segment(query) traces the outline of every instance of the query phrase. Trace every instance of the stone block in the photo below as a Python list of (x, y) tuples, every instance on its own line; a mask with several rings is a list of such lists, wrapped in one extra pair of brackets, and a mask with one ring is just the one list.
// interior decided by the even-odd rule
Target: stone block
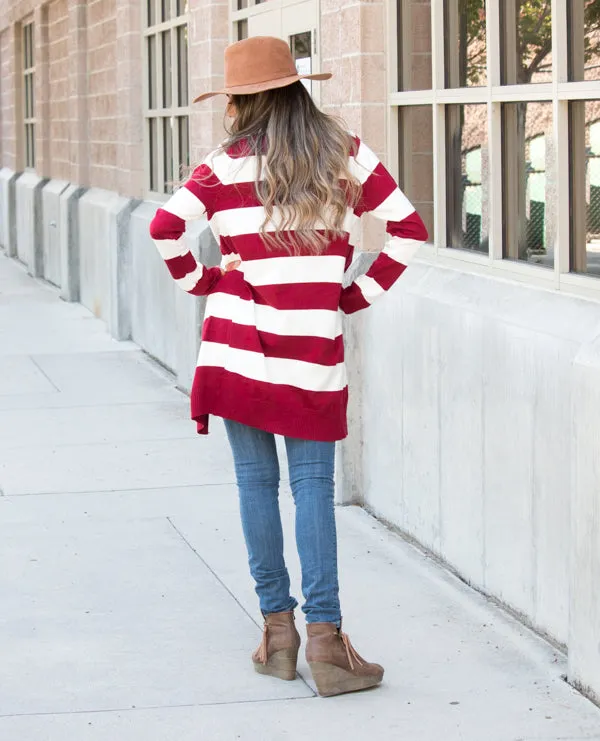
[[(537, 629), (569, 648), (573, 679), (591, 695), (600, 688), (600, 604), (596, 586), (600, 577), (600, 440), (597, 421), (600, 416), (600, 339), (600, 309), (595, 303), (522, 285), (415, 262), (386, 296), (357, 318), (364, 324), (358, 346), (351, 335), (347, 355), (349, 378), (358, 377), (359, 418), (353, 420), (356, 433), (341, 445), (342, 479), (350, 493), (353, 476), (367, 507), (440, 556), (470, 583), (504, 603)], [(571, 448), (575, 424), (575, 448)]]
[(42, 190), (42, 212), (43, 232), (42, 236), (43, 258), (43, 277), (52, 284), (61, 287), (61, 254), (60, 249), (61, 237), (60, 199), (62, 194), (68, 186), (68, 182), (61, 180), (50, 180)]
[(138, 202), (112, 192), (91, 188), (79, 201), (80, 296), (83, 304), (106, 323), (112, 336), (120, 341), (131, 337), (131, 250), (129, 236), (130, 214)]
[(60, 257), (60, 278), (61, 296), (65, 301), (76, 302), (80, 301), (80, 263), (79, 240), (79, 200), (85, 192), (85, 189), (71, 183), (60, 195), (60, 243), (59, 247)]
[(600, 334), (596, 339), (581, 348), (574, 362), (573, 417), (573, 433), (572, 457), (573, 461), (571, 526), (573, 535), (571, 554), (571, 575), (570, 622), (568, 659), (569, 665), (568, 675), (570, 682), (597, 702), (600, 701), (600, 456)]
[[(186, 391), (190, 390), (196, 366), (205, 302), (205, 298), (192, 296), (181, 290), (173, 281), (149, 234), (149, 226), (159, 204), (145, 201), (133, 212), (131, 222), (132, 267), (131, 278), (132, 312), (132, 339), (148, 353), (176, 375), (179, 386)], [(207, 222), (190, 223), (186, 236), (191, 250), (198, 260), (207, 265), (219, 264), (220, 254)]]
[(6, 252), (8, 256), (12, 257), (16, 256), (16, 208), (15, 185), (19, 175), (9, 168), (5, 167), (0, 170), (0, 245)]
[(25, 172), (15, 181), (16, 223), (16, 257), (25, 264), (29, 273), (35, 277), (43, 277), (43, 221), (41, 192), (47, 181), (33, 172)]

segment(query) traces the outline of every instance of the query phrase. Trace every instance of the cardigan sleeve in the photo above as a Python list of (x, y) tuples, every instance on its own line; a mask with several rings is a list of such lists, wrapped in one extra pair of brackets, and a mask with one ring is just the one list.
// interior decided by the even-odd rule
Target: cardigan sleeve
[(418, 249), (428, 238), (427, 231), (421, 219), (410, 202), (398, 187), (394, 179), (381, 163), (373, 152), (362, 142), (357, 141), (358, 149), (351, 161), (352, 170), (362, 184), (362, 195), (353, 212), (359, 217), (368, 212), (377, 218), (387, 222), (388, 241), (367, 272), (342, 291), (340, 307), (345, 313), (349, 314), (370, 306), (374, 300), (390, 288), (402, 274)]
[(178, 286), (189, 293), (198, 296), (207, 294), (223, 275), (219, 267), (208, 268), (198, 263), (186, 244), (185, 235), (186, 221), (201, 219), (210, 209), (211, 191), (218, 182), (208, 165), (204, 164), (195, 170), (191, 177), (156, 213), (150, 225), (150, 233), (173, 278)]

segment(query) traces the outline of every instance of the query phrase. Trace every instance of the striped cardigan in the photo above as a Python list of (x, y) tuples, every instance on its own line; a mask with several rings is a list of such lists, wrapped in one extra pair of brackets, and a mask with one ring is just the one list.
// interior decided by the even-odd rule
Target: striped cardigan
[[(211, 154), (187, 182), (155, 213), (150, 232), (176, 283), (190, 294), (207, 296), (201, 346), (191, 396), (192, 415), (201, 434), (207, 434), (209, 414), (231, 419), (263, 430), (292, 437), (324, 441), (340, 440), (347, 435), (346, 411), (348, 395), (341, 317), (367, 307), (398, 279), (427, 234), (420, 217), (372, 151), (357, 138), (355, 152), (350, 158), (350, 167), (363, 186), (358, 206), (348, 209), (343, 236), (331, 242), (323, 254), (294, 256), (286, 250), (267, 248), (258, 232), (265, 216), (254, 186), (257, 169), (255, 158), (246, 154), (243, 146)], [(365, 211), (387, 222), (388, 242), (365, 275), (343, 289), (343, 276), (353, 260), (353, 244), (359, 219)], [(199, 266), (184, 241), (185, 222), (206, 217), (222, 251), (221, 267), (241, 259), (239, 268), (223, 273), (220, 267)]]

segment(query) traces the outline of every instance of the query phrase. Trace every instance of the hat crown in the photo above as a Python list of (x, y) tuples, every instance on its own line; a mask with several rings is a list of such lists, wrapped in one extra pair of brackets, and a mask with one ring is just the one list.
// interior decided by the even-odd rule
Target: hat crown
[(298, 73), (288, 44), (281, 39), (275, 37), (257, 36), (237, 42), (227, 47), (225, 51), (225, 84), (227, 88), (231, 88), (262, 83), (292, 76)]

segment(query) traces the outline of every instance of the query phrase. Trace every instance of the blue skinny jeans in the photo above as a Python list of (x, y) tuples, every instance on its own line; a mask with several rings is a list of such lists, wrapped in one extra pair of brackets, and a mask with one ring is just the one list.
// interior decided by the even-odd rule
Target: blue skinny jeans
[[(282, 528), (279, 504), (280, 471), (274, 435), (230, 420), (224, 420), (234, 459), (239, 495), (242, 526), (248, 553), (250, 570), (263, 614), (293, 610), (299, 604), (290, 592), (290, 577), (284, 561)], [(311, 441), (285, 437), (290, 481), (296, 509), (296, 542), (302, 569), (302, 590), (305, 602), (302, 608), (308, 622), (341, 622), (337, 565), (337, 542), (334, 509), (334, 471), (335, 443)]]

